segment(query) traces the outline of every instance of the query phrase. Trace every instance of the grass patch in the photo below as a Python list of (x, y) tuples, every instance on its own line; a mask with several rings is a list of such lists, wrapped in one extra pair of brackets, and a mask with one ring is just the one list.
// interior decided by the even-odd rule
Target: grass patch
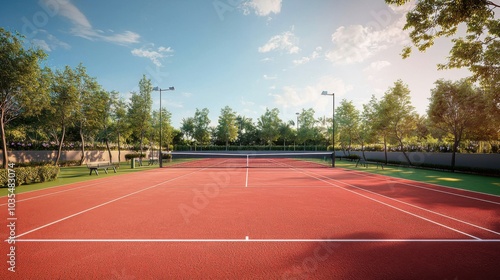
[(336, 165), (343, 168), (369, 172), (369, 173), (380, 174), (398, 178), (400, 178), (441, 185), (461, 189), (496, 195), (500, 195), (500, 178), (496, 177), (484, 176), (471, 174), (455, 173), (444, 171), (410, 168), (406, 167), (384, 166), (384, 169), (378, 169), (373, 166), (369, 166), (368, 168), (360, 167), (355, 168), (355, 163), (346, 161), (337, 161)]
[[(99, 170), (99, 176), (94, 175), (89, 175), (89, 169), (85, 166), (61, 167), (59, 176), (56, 180), (48, 182), (28, 184), (22, 185), (16, 188), (16, 193), (20, 193), (47, 188), (85, 181), (94, 180), (100, 178), (106, 178), (131, 173), (143, 171), (158, 168), (158, 164), (150, 166), (147, 166), (147, 161), (142, 164), (146, 164), (145, 166), (138, 166), (134, 169), (130, 168), (130, 162), (124, 162), (120, 163), (120, 167), (115, 174), (112, 169), (108, 170), (108, 174), (105, 173), (104, 170)], [(0, 188), (0, 197), (8, 194), (8, 187)]]

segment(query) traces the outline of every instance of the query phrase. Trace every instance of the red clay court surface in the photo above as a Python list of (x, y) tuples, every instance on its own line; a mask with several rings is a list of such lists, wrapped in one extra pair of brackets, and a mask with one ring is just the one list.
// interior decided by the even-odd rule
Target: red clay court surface
[[(68, 185), (16, 195), (16, 273), (8, 272), (8, 256), (10, 247), (3, 241), (1, 249), (3, 257), (0, 279), (500, 279), (500, 197), (470, 192), (339, 168), (276, 169), (262, 168), (164, 168)], [(7, 197), (0, 199), (0, 216), (7, 225)], [(9, 233), (2, 229), (2, 239), (7, 240)]]

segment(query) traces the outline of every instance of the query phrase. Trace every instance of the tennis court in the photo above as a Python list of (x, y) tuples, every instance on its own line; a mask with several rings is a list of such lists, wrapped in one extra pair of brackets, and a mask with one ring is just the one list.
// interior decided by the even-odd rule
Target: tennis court
[[(243, 154), (236, 156), (187, 155), (176, 168), (164, 168), (106, 178), (20, 194), (16, 198), (16, 273), (2, 269), (1, 279), (104, 279), (497, 279), (500, 256), (500, 197), (339, 168), (331, 168), (326, 154), (316, 153), (305, 156)], [(4, 196), (0, 202), (3, 220), (7, 221), (7, 200)], [(2, 252), (8, 252), (8, 243), (3, 241)]]

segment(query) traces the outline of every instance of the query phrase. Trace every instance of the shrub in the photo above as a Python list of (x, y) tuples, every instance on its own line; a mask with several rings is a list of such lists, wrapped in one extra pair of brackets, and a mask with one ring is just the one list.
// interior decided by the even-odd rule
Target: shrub
[[(25, 184), (35, 183), (55, 180), (59, 174), (60, 168), (53, 166), (36, 166), (34, 167), (19, 167), (14, 169), (15, 177), (16, 187)], [(4, 169), (0, 169), (0, 186), (6, 187), (8, 184), (8, 170)]]
[(5, 169), (0, 169), (0, 186), (7, 186), (8, 184), (8, 171)]
[(131, 160), (133, 158), (145, 158), (145, 154), (143, 152), (142, 154), (138, 153), (132, 153), (130, 154), (126, 154), (125, 157), (126, 160)]
[(38, 168), (38, 176), (41, 182), (51, 181), (56, 179), (59, 173), (60, 169), (59, 167), (49, 166), (43, 166)]

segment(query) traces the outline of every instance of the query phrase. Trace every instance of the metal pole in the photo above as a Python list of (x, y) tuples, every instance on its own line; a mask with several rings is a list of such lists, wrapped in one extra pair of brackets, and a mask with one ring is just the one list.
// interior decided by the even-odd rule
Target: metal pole
[(159, 167), (162, 168), (163, 166), (162, 149), (162, 94), (162, 90), (161, 88), (159, 89), (160, 93), (160, 136), (159, 147), (160, 145), (159, 152)]
[(333, 111), (332, 120), (332, 148), (333, 152), (332, 167), (335, 167), (335, 118), (335, 93), (332, 93), (333, 101), (333, 108), (332, 113)]

